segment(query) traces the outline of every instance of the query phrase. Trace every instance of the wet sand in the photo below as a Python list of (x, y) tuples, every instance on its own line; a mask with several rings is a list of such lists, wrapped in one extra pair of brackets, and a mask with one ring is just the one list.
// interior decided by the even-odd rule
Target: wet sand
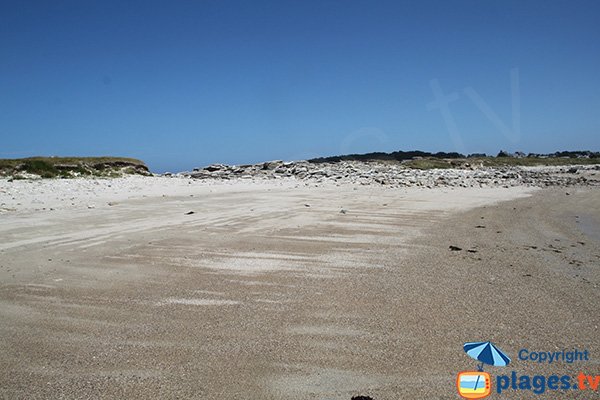
[[(400, 189), (324, 185), (317, 187), (289, 183), (195, 185), (182, 182), (167, 193), (112, 187), (82, 199), (77, 192), (48, 204), (13, 200), (15, 211), (0, 213), (0, 398), (52, 398), (348, 399), (360, 394), (379, 399), (416, 398), (457, 398), (454, 380), (458, 371), (475, 368), (476, 363), (461, 351), (465, 341), (492, 340), (514, 359), (520, 348), (547, 350), (586, 348), (594, 358), (589, 364), (548, 366), (515, 361), (513, 370), (523, 373), (597, 372), (599, 351), (600, 257), (600, 191), (592, 189)], [(533, 398), (533, 393), (504, 392), (506, 398)], [(89, 199), (101, 199), (88, 209)]]

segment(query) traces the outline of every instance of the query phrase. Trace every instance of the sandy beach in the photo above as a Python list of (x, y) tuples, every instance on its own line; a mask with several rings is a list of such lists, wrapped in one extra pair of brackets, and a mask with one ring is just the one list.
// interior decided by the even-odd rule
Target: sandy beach
[[(553, 350), (586, 348), (593, 357), (588, 363), (555, 365), (515, 362), (512, 370), (528, 374), (598, 372), (600, 346), (598, 305), (600, 301), (600, 190), (590, 187), (400, 188), (304, 182), (293, 179), (254, 181), (201, 181), (183, 178), (129, 176), (124, 178), (0, 182), (0, 397), (8, 399), (125, 399), (345, 399), (366, 394), (376, 399), (454, 399), (456, 373), (477, 366), (462, 350), (463, 342), (492, 340), (515, 359), (520, 348)], [(505, 398), (538, 398), (531, 392), (506, 392)]]
[(600, 399), (600, 51), (600, 1), (252, 1), (106, 2), (2, 2), (0, 22), (0, 400), (275, 400)]

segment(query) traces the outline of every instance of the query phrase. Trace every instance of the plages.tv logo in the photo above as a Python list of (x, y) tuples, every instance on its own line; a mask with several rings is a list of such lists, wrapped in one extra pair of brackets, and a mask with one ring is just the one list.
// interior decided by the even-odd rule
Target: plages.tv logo
[(484, 364), (495, 366), (506, 366), (511, 362), (510, 358), (496, 346), (489, 342), (468, 342), (463, 345), (464, 351), (471, 357), (480, 363), (477, 367), (477, 371), (463, 371), (458, 373), (456, 381), (457, 389), (460, 396), (466, 399), (479, 399), (487, 397), (491, 394), (492, 386), (490, 374), (483, 371)]

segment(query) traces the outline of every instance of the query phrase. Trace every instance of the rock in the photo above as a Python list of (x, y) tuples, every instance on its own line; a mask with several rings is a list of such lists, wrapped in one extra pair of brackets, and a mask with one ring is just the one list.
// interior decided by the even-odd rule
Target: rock
[(224, 165), (220, 164), (213, 164), (204, 168), (205, 171), (212, 172), (219, 171), (223, 169), (224, 167)]
[(279, 160), (276, 160), (272, 161), (266, 162), (262, 164), (262, 169), (265, 170), (273, 170), (283, 163), (283, 161)]
[(452, 251), (460, 251), (463, 249), (457, 246), (451, 245), (450, 245), (449, 248)]
[(340, 211), (341, 214), (346, 214), (347, 212), (348, 211), (342, 208)]
[(55, 164), (54, 167), (59, 170), (73, 170), (78, 168), (80, 166), (76, 164)]

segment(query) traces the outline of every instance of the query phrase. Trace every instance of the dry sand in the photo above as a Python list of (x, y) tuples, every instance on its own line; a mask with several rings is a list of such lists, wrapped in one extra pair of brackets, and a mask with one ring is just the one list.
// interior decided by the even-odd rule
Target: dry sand
[[(181, 179), (132, 177), (112, 180), (0, 181), (0, 397), (9, 399), (82, 398), (141, 399), (349, 399), (354, 395), (368, 395), (377, 400), (407, 398), (457, 398), (454, 381), (458, 370), (473, 369), (476, 363), (461, 351), (465, 341), (492, 340), (510, 355), (517, 373), (598, 372), (600, 281), (600, 191), (596, 189), (489, 188), (485, 189), (396, 189), (343, 185), (309, 185), (291, 180), (260, 182), (200, 182)], [(543, 350), (588, 349), (594, 359), (587, 364), (547, 366), (516, 361), (519, 348)], [(534, 398), (532, 393), (505, 392), (505, 398)], [(449, 251), (449, 245), (461, 247), (462, 251)], [(504, 372), (490, 367), (491, 374)]]

